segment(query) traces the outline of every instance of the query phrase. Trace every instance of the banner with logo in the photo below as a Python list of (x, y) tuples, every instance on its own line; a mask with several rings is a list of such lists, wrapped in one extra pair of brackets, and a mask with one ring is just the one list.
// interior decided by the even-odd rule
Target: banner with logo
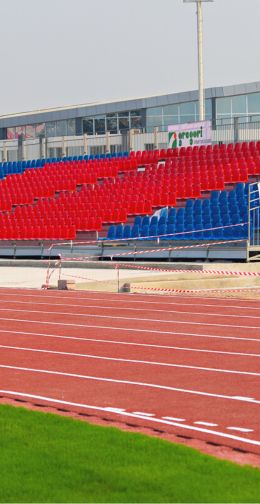
[(201, 122), (181, 124), (168, 126), (168, 141), (169, 139), (168, 148), (174, 148), (192, 146), (210, 145), (212, 142), (212, 128), (211, 121), (199, 121)]

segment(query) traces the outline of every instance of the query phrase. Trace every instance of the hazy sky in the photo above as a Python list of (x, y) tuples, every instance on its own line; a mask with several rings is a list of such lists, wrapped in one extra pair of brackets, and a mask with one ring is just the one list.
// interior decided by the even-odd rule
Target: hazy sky
[[(0, 90), (0, 114), (103, 100), (167, 93), (197, 89), (196, 5), (186, 5), (179, 0), (0, 0), (0, 17), (1, 21), (0, 38)], [(260, 80), (260, 0), (216, 0), (204, 5), (205, 82), (207, 87)]]

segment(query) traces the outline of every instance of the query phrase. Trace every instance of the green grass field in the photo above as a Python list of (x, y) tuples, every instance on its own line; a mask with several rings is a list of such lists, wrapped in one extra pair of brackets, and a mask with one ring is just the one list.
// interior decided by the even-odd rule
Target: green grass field
[(50, 414), (2, 405), (0, 409), (0, 502), (122, 502), (166, 502), (260, 502), (260, 471), (250, 467), (242, 467), (207, 456), (188, 448), (139, 434), (122, 432), (114, 428), (95, 426), (79, 421)]

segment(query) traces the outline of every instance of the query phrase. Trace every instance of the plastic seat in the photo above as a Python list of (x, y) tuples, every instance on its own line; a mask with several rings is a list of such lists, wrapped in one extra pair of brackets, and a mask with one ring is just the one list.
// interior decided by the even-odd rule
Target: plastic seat
[(134, 221), (134, 225), (136, 225), (141, 226), (142, 222), (142, 217), (140, 216), (136, 216)]
[(156, 216), (152, 216), (151, 218), (150, 225), (158, 225), (158, 217)]
[(145, 215), (142, 220), (142, 227), (144, 226), (148, 226), (149, 228), (150, 222), (150, 217), (146, 215)]
[(124, 226), (123, 238), (125, 239), (129, 239), (131, 236), (131, 226), (128, 224)]
[(166, 223), (164, 224), (162, 224), (158, 226), (158, 235), (163, 238), (165, 238), (167, 234), (167, 227)]
[(158, 225), (156, 224), (154, 225), (150, 225), (149, 228), (149, 236), (153, 237), (157, 237), (158, 233)]
[(111, 240), (115, 239), (116, 233), (116, 227), (115, 225), (111, 225), (108, 230), (107, 238)]
[(131, 238), (138, 238), (140, 235), (140, 229), (139, 225), (135, 225), (132, 227), (131, 234)]
[(123, 232), (124, 228), (123, 224), (118, 224), (116, 228), (116, 232), (115, 237), (117, 239), (122, 239), (123, 237)]
[(142, 226), (140, 234), (141, 237), (145, 237), (149, 236), (149, 232), (150, 228), (149, 225), (145, 225), (143, 226)]
[(171, 208), (170, 208), (168, 216), (168, 218), (175, 217), (177, 212), (176, 213), (176, 209), (177, 208), (173, 207)]

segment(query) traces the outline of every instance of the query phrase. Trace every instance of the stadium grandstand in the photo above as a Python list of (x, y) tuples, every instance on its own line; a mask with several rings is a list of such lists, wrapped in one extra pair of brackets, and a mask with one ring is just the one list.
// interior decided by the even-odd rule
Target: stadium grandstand
[[(258, 254), (260, 220), (258, 182), (260, 174), (260, 83), (210, 89), (206, 90), (206, 119), (211, 128), (211, 139), (206, 142), (193, 140), (201, 130), (190, 132), (189, 145), (185, 146), (182, 140), (184, 133), (179, 133), (178, 139), (172, 143), (170, 129), (173, 124), (181, 130), (198, 125), (198, 104), (195, 92), (100, 104), (90, 105), (0, 117), (0, 150), (2, 157), (0, 168), (0, 235), (2, 256), (46, 256), (51, 242), (66, 242), (89, 241), (96, 244), (94, 255), (105, 258), (110, 255), (111, 241), (124, 247), (143, 246), (144, 239), (152, 248), (156, 245), (160, 259), (169, 258), (168, 251), (161, 253), (161, 242), (201, 242), (200, 251), (178, 252), (178, 256), (205, 257), (205, 249), (214, 258), (247, 259)], [(36, 159), (28, 159), (34, 151), (38, 155)], [(52, 253), (58, 254), (58, 244)]]

